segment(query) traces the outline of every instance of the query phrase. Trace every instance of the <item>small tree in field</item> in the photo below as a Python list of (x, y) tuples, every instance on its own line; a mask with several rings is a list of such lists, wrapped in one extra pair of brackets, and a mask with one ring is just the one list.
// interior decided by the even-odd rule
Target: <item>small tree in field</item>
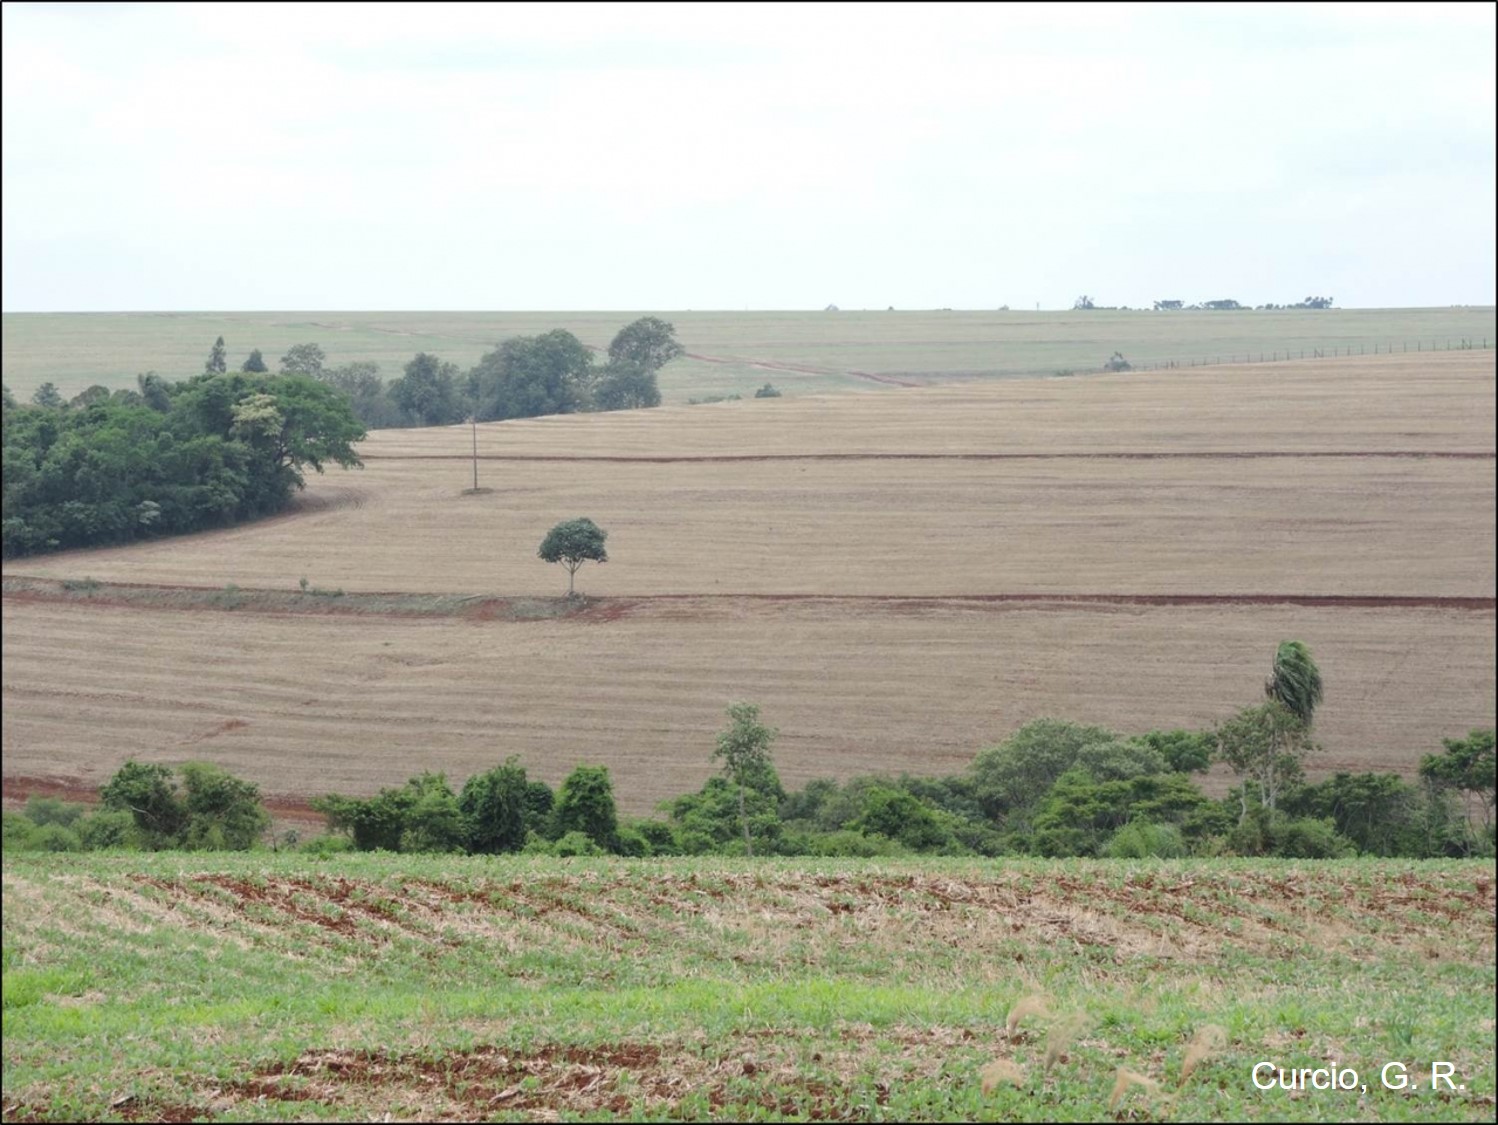
[(574, 597), (574, 575), (585, 561), (607, 562), (607, 554), (604, 544), (608, 534), (587, 518), (578, 518), (557, 524), (550, 530), (540, 546), (538, 556), (548, 563), (562, 563), (569, 572), (568, 598)]

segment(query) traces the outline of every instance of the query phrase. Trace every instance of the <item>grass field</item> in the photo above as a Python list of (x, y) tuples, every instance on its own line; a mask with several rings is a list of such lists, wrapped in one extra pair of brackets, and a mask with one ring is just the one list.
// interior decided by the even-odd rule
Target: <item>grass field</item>
[[(1293, 354), (1394, 348), (1438, 348), (1498, 341), (1498, 322), (1492, 307), (1389, 310), (1313, 310), (1157, 313), (1098, 310), (1083, 312), (868, 311), (820, 312), (665, 312), (689, 354), (661, 372), (661, 387), (667, 403), (727, 394), (749, 395), (767, 380), (793, 394), (1099, 369), (1117, 349), (1138, 365)], [(0, 319), (4, 382), (24, 401), (44, 381), (52, 381), (69, 397), (94, 384), (134, 388), (136, 374), (150, 369), (176, 379), (199, 373), (216, 336), (225, 336), (231, 364), (258, 347), (271, 365), (293, 344), (316, 341), (328, 353), (330, 365), (374, 360), (388, 380), (418, 351), (434, 352), (466, 369), (504, 338), (566, 328), (588, 345), (605, 348), (616, 332), (640, 313), (191, 312), (186, 313), (4, 314)]]
[[(1494, 1101), (1494, 883), (1492, 863), (1206, 861), (1162, 863), (920, 861), (899, 863), (487, 860), (434, 857), (136, 856), (4, 860), (5, 1121), (700, 1119), (906, 1120), (1492, 1120)], [(1332, 1062), (1359, 1075), (1353, 1091), (1262, 1092), (1251, 1085), (1254, 1064), (1320, 1068)], [(1402, 1063), (1416, 1087), (1394, 1091), (1379, 1081), (1386, 1063)], [(1431, 1063), (1450, 1063), (1455, 1088), (1431, 1088)], [(1121, 1069), (1159, 1085), (1131, 1085), (1111, 1104)], [(1216, 1047), (1188, 1068), (1193, 1041)]]
[[(1463, 352), (986, 384), (491, 424), (480, 428), (482, 494), (471, 496), (466, 428), (379, 432), (363, 445), (367, 468), (313, 479), (299, 512), (255, 525), (152, 544), (18, 560), (4, 565), (4, 776), (96, 785), (130, 756), (167, 762), (206, 756), (284, 796), (334, 789), (366, 793), (428, 767), (460, 779), (516, 752), (534, 774), (554, 783), (582, 760), (609, 764), (624, 808), (637, 814), (702, 783), (727, 701), (752, 699), (782, 731), (776, 758), (787, 783), (873, 771), (952, 772), (1030, 719), (1049, 714), (1128, 730), (1205, 726), (1256, 699), (1274, 645), (1291, 636), (1311, 645), (1328, 683), (1311, 773), (1384, 768), (1408, 775), (1439, 741), (1494, 722), (1494, 378), (1491, 353)], [(582, 570), (578, 587), (595, 599), (577, 612), (548, 611), (566, 578), (534, 557), (537, 543), (556, 520), (586, 513), (610, 530), (610, 562)], [(343, 597), (298, 594), (299, 578)]]

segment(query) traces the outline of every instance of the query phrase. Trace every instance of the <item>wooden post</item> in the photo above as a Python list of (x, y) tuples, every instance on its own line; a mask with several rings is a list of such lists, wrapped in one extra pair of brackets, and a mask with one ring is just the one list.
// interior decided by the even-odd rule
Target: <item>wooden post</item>
[(472, 427), (473, 475), (473, 488), (476, 492), (478, 488), (477, 453), (476, 422), (476, 412), (470, 419)]

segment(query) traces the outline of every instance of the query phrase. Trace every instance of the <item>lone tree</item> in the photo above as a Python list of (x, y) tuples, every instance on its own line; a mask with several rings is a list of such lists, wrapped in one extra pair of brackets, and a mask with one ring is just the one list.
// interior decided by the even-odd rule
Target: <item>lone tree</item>
[(760, 791), (779, 789), (779, 780), (771, 761), (770, 748), (778, 732), (760, 722), (759, 706), (736, 701), (728, 706), (729, 728), (719, 734), (713, 758), (724, 762), (724, 774), (738, 785), (739, 818), (741, 823), (747, 855), (753, 856), (749, 819), (746, 812), (746, 790), (750, 788)]
[(226, 374), (227, 367), (225, 342), (223, 336), (218, 336), (205, 365), (205, 374)]
[(544, 561), (550, 563), (562, 562), (569, 574), (568, 598), (574, 597), (574, 575), (585, 561), (607, 562), (605, 544), (607, 533), (587, 518), (578, 518), (557, 524), (548, 533), (539, 548), (538, 555)]
[(247, 373), (267, 373), (268, 369), (265, 363), (260, 349), (256, 348), (251, 351), (242, 366), (241, 370)]

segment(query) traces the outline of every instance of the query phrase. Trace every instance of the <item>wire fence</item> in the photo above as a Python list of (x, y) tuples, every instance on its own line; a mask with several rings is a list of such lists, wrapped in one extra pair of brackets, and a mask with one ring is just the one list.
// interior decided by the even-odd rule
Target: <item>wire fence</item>
[[(1419, 354), (1427, 352), (1491, 350), (1492, 342), (1487, 338), (1472, 337), (1374, 343), (1360, 342), (1340, 345), (1263, 350), (1238, 354), (1209, 354), (1200, 358), (1137, 361), (1128, 358), (1128, 370), (1141, 371), (1200, 367), (1228, 364), (1256, 363), (1374, 355)], [(1124, 370), (1104, 364), (1103, 370)]]

